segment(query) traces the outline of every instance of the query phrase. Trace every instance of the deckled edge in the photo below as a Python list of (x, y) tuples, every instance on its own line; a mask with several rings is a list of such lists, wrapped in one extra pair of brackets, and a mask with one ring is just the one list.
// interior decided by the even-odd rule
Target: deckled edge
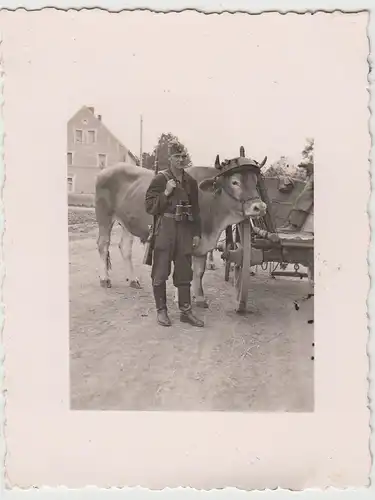
[(0, 386), (1, 390), (0, 397), (0, 460), (1, 466), (0, 491), (4, 491), (5, 483), (4, 479), (5, 475), (6, 450), (5, 429), (5, 386), (4, 365), (5, 353), (3, 345), (3, 341), (5, 317), (5, 307), (3, 297), (3, 289), (5, 273), (5, 268), (3, 246), (5, 227), (5, 215), (3, 197), (4, 193), (5, 175), (4, 148), (4, 137), (5, 133), (4, 128), (3, 112), (4, 96), (4, 70), (2, 49), (3, 45), (2, 33), (0, 29)]
[(195, 6), (173, 8), (167, 7), (163, 8), (159, 8), (147, 6), (128, 6), (115, 8), (111, 7), (106, 8), (102, 6), (93, 5), (89, 6), (85, 5), (84, 6), (66, 5), (64, 7), (49, 5), (34, 7), (17, 6), (13, 8), (0, 6), (0, 10), (11, 12), (15, 12), (20, 10), (28, 12), (37, 12), (45, 10), (52, 10), (64, 12), (74, 12), (98, 10), (106, 12), (110, 14), (116, 14), (124, 12), (145, 11), (157, 14), (172, 14), (188, 12), (195, 12), (199, 14), (210, 15), (215, 14), (219, 15), (224, 14), (236, 14), (259, 15), (266, 13), (274, 13), (282, 15), (293, 14), (297, 14), (302, 15), (308, 13), (312, 14), (323, 13), (337, 13), (348, 14), (369, 12), (371, 6), (371, 0), (367, 0), (361, 5), (359, 1), (357, 8), (347, 9), (342, 9), (334, 6), (326, 9), (318, 6), (305, 7), (299, 10), (287, 7), (283, 8), (269, 7), (263, 6), (260, 8), (250, 5), (251, 0), (249, 0), (249, 6), (247, 9), (241, 8), (223, 8), (219, 10), (214, 8), (194, 7)]
[[(0, 492), (18, 492), (40, 494), (70, 492), (74, 494), (83, 493), (90, 495), (108, 492), (135, 495), (143, 495), (147, 493), (170, 495), (178, 492), (188, 494), (201, 494), (226, 495), (231, 493), (242, 494), (264, 494), (271, 493), (280, 495), (314, 495), (318, 493), (333, 496), (354, 493), (368, 496), (375, 479), (373, 431), (375, 424), (372, 420), (373, 416), (372, 403), (375, 399), (372, 395), (375, 386), (371, 379), (371, 352), (375, 352), (375, 341), (370, 335), (372, 323), (370, 311), (372, 300), (375, 300), (375, 289), (372, 291), (372, 260), (371, 252), (375, 236), (372, 236), (372, 231), (375, 227), (371, 220), (375, 217), (375, 175), (372, 175), (372, 164), (374, 156), (374, 146), (373, 135), (371, 126), (373, 122), (372, 101), (375, 97), (372, 91), (375, 78), (372, 72), (375, 59), (372, 53), (371, 33), (370, 26), (375, 33), (375, 17), (372, 10), (363, 6), (356, 9), (344, 9), (334, 8), (325, 10), (320, 8), (307, 8), (299, 10), (269, 8), (242, 10), (243, 9), (203, 10), (194, 7), (174, 9), (155, 9), (148, 7), (138, 7), (113, 9), (93, 6), (87, 7), (60, 7), (46, 6), (28, 9), (22, 6), (14, 8), (0, 7), (0, 11), (14, 12), (18, 11), (35, 12), (46, 10), (51, 10), (69, 13), (94, 10), (104, 11), (110, 14), (116, 14), (124, 12), (145, 11), (156, 14), (177, 14), (187, 12), (194, 12), (205, 15), (238, 14), (257, 15), (275, 13), (282, 15), (295, 14), (332, 14), (336, 13), (347, 14), (367, 13), (369, 17), (366, 30), (369, 50), (367, 79), (368, 83), (369, 101), (368, 107), (369, 113), (368, 126), (371, 139), (371, 145), (369, 155), (369, 179), (371, 183), (371, 191), (368, 204), (368, 211), (370, 231), (370, 237), (368, 253), (368, 264), (370, 283), (367, 303), (368, 331), (367, 353), (368, 359), (368, 407), (370, 411), (370, 419), (369, 424), (371, 435), (369, 442), (369, 448), (372, 461), (368, 487), (358, 488), (351, 487), (340, 489), (329, 487), (323, 489), (315, 488), (309, 488), (301, 491), (277, 487), (270, 489), (252, 490), (248, 491), (234, 487), (228, 487), (217, 489), (197, 489), (189, 487), (150, 489), (141, 486), (129, 487), (117, 487), (99, 488), (93, 485), (88, 485), (80, 489), (70, 489), (65, 486), (51, 487), (50, 486), (23, 488), (16, 486), (5, 489), (6, 479), (6, 443), (5, 439), (6, 415), (6, 398), (4, 365), (5, 353), (3, 346), (3, 338), (5, 319), (5, 305), (3, 301), (3, 288), (6, 271), (4, 259), (3, 244), (5, 229), (5, 214), (3, 196), (6, 177), (5, 172), (5, 155), (4, 146), (5, 132), (3, 116), (4, 94), (4, 68), (2, 51), (3, 39), (0, 30), (0, 289), (0, 385), (1, 389), (0, 402), (0, 451), (2, 468), (0, 482)], [(375, 266), (375, 245), (374, 247), (374, 262)], [(374, 204), (374, 209), (372, 214), (372, 204)]]
[(375, 17), (369, 9), (368, 14), (369, 16), (366, 31), (368, 43), (368, 55), (367, 59), (368, 65), (368, 72), (367, 76), (368, 86), (368, 109), (369, 113), (368, 124), (368, 129), (371, 141), (370, 146), (368, 163), (370, 187), (371, 189), (368, 204), (368, 215), (370, 234), (368, 249), (368, 263), (369, 285), (367, 304), (368, 331), (367, 352), (368, 363), (367, 367), (368, 373), (367, 379), (368, 383), (368, 406), (370, 415), (369, 420), (370, 434), (369, 445), (369, 449), (371, 460), (371, 467), (369, 481), (369, 488), (374, 484), (374, 444), (373, 440), (374, 434), (374, 424), (373, 399), (374, 384), (372, 378), (372, 371), (373, 365), (371, 355), (374, 351), (375, 347), (374, 335), (371, 336), (371, 327), (375, 325), (375, 315), (371, 315), (371, 305), (375, 298), (375, 293), (373, 275), (373, 267), (375, 264), (375, 252), (372, 254), (375, 238), (374, 232), (375, 230), (374, 218), (375, 214), (375, 176), (372, 172), (374, 156), (374, 135), (372, 131), (372, 124), (374, 123), (373, 102), (375, 95), (373, 91), (373, 85), (375, 80), (373, 71), (374, 65), (374, 55), (372, 51), (373, 45), (371, 38), (371, 28), (375, 29)]

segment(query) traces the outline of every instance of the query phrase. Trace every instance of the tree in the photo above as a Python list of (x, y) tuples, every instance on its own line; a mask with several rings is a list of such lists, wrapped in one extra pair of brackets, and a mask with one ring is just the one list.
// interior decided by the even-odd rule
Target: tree
[[(287, 157), (281, 155), (280, 159), (271, 164), (268, 169), (264, 173), (265, 177), (284, 177), (282, 176), (290, 177), (295, 179), (306, 180), (307, 176), (306, 170), (288, 159)], [(306, 143), (301, 153), (302, 161), (314, 161), (314, 138), (307, 138)]]
[(142, 166), (147, 169), (153, 170), (154, 168), (154, 161), (155, 157), (153, 154), (147, 153), (143, 153), (142, 158)]
[(304, 149), (302, 151), (302, 157), (304, 160), (308, 160), (312, 162), (314, 161), (314, 139), (312, 138), (308, 138), (307, 137), (306, 142)]
[(294, 164), (292, 160), (284, 156), (281, 156), (280, 159), (271, 164), (268, 169), (264, 173), (264, 177), (289, 177), (295, 179), (305, 179), (305, 174), (304, 170), (299, 168)]
[(286, 169), (288, 168), (288, 164), (285, 156), (281, 156), (280, 159), (271, 164), (265, 172), (264, 175), (267, 177), (276, 177), (284, 175), (286, 175)]
[(158, 154), (158, 170), (164, 170), (168, 167), (169, 163), (169, 145), (173, 142), (178, 142), (182, 147), (187, 156), (187, 165), (191, 167), (192, 163), (191, 158), (186, 147), (178, 138), (178, 137), (169, 132), (170, 133), (162, 133), (159, 138), (157, 146), (156, 145), (151, 153), (143, 153), (142, 160), (143, 158), (143, 167), (154, 171), (156, 149)]
[[(302, 162), (300, 163), (310, 163), (314, 164), (314, 138), (306, 138), (306, 143), (301, 153), (302, 158)], [(303, 180), (307, 178), (309, 174), (307, 170), (301, 166), (299, 165), (300, 176)]]

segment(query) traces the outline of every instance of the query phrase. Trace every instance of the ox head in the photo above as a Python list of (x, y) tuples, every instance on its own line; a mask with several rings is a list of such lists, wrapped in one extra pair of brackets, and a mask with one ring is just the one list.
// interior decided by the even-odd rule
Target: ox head
[(266, 214), (267, 206), (261, 199), (257, 187), (260, 170), (266, 162), (267, 157), (260, 164), (254, 160), (245, 157), (244, 148), (241, 146), (240, 156), (236, 158), (220, 163), (219, 155), (216, 156), (215, 167), (219, 173), (213, 177), (202, 181), (198, 186), (202, 191), (209, 192), (222, 196), (228, 206), (228, 210), (233, 211), (244, 217), (261, 217)]

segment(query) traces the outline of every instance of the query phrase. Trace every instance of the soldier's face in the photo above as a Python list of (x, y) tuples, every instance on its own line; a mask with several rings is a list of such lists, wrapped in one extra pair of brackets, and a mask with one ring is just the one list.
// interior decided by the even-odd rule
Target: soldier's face
[(171, 166), (173, 166), (175, 168), (183, 170), (187, 165), (187, 155), (185, 154), (175, 154), (170, 156)]

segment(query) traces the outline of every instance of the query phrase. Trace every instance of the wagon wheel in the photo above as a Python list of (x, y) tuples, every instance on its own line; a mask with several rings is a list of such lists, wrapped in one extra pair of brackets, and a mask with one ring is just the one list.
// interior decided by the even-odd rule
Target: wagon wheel
[(234, 277), (234, 282), (237, 293), (237, 303), (236, 312), (240, 314), (246, 312), (249, 286), (250, 282), (251, 248), (251, 229), (250, 222), (248, 219), (243, 221), (238, 225), (239, 229), (241, 245), (243, 250), (242, 266), (235, 266)]
[[(233, 250), (234, 248), (234, 240), (233, 233), (236, 233), (236, 226), (233, 232), (232, 226), (228, 226), (226, 229), (226, 233), (225, 246), (226, 250)], [(227, 283), (229, 281), (231, 266), (232, 264), (229, 259), (226, 259), (225, 264), (225, 269), (224, 278)]]

